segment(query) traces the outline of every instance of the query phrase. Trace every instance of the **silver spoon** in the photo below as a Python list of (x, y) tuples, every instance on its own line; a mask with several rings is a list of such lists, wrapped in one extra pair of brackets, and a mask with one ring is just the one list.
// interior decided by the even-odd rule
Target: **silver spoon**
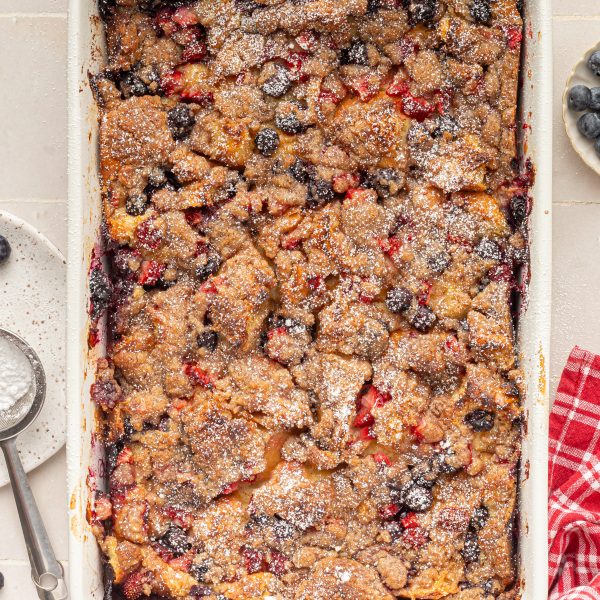
[(68, 596), (62, 565), (57, 560), (30, 487), (16, 447), (16, 439), (19, 434), (32, 424), (39, 414), (44, 402), (46, 390), (46, 378), (40, 359), (28, 343), (13, 333), (0, 328), (0, 336), (20, 350), (30, 363), (33, 375), (33, 382), (30, 390), (9, 409), (0, 411), (0, 446), (4, 454), (31, 565), (31, 576), (41, 600), (66, 600)]

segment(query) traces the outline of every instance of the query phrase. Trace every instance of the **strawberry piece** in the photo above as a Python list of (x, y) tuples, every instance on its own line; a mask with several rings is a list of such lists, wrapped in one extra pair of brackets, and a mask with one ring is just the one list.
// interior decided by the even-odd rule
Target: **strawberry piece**
[(408, 545), (415, 548), (421, 547), (429, 540), (427, 533), (420, 527), (415, 527), (417, 528), (407, 529), (403, 532), (402, 537), (403, 541)]
[(378, 390), (375, 386), (371, 385), (364, 395), (360, 398), (360, 402), (362, 406), (371, 410), (375, 407), (379, 407), (383, 405), (391, 400), (391, 396), (387, 393), (383, 393)]
[(424, 439), (424, 436), (419, 425), (415, 425), (411, 426), (411, 432), (412, 434), (420, 444)]
[(89, 348), (93, 348), (99, 343), (100, 339), (100, 333), (98, 329), (94, 327), (90, 327), (90, 329), (88, 333), (88, 346)]
[(264, 551), (257, 549), (246, 547), (241, 551), (246, 571), (250, 574), (267, 571), (269, 565)]
[(460, 345), (456, 336), (452, 335), (449, 335), (445, 342), (445, 348), (450, 351), (454, 353), (458, 352), (460, 349)]
[(435, 108), (440, 115), (444, 115), (448, 113), (450, 109), (453, 96), (452, 90), (448, 88), (444, 88), (435, 94), (436, 102)]
[(300, 245), (302, 241), (301, 239), (288, 237), (287, 239), (283, 241), (281, 245), (283, 249), (287, 250), (291, 250), (296, 248)]
[(267, 568), (268, 572), (280, 577), (285, 574), (288, 570), (288, 562), (287, 557), (283, 554), (275, 550), (271, 550)]
[(352, 423), (353, 427), (359, 428), (372, 425), (374, 424), (374, 418), (369, 408), (365, 407), (361, 407), (357, 414)]
[(154, 218), (150, 218), (138, 224), (136, 228), (136, 236), (141, 246), (149, 250), (155, 250), (162, 244), (163, 238), (161, 231), (155, 227), (155, 223)]
[(354, 187), (347, 190), (345, 197), (346, 200), (350, 200), (356, 197), (356, 198), (361, 199), (359, 198), (363, 197), (363, 192), (365, 192), (365, 188), (358, 187)]
[(221, 490), (221, 494), (224, 495), (228, 495), (234, 493), (239, 487), (239, 482), (236, 481), (231, 483), (227, 485)]
[(187, 223), (192, 227), (200, 225), (202, 223), (203, 217), (202, 210), (196, 207), (192, 207), (184, 210), (184, 215)]
[(385, 520), (390, 520), (394, 518), (400, 511), (400, 506), (394, 503), (393, 503), (380, 507), (378, 511), (381, 518)]
[(206, 57), (207, 53), (207, 46), (203, 41), (195, 40), (190, 43), (186, 45), (182, 52), (182, 62), (188, 63), (191, 62), (197, 62), (201, 61)]
[(315, 50), (317, 45), (318, 39), (317, 35), (312, 30), (308, 30), (300, 33), (295, 39), (296, 43), (305, 51), (311, 51)]
[(193, 514), (189, 512), (182, 509), (171, 506), (167, 506), (164, 511), (168, 518), (175, 524), (180, 527), (184, 529), (188, 529), (192, 525), (194, 518)]
[(312, 291), (315, 291), (321, 287), (323, 282), (323, 277), (319, 276), (313, 276), (315, 277), (310, 277), (307, 279), (307, 283), (309, 287)]
[(372, 81), (367, 77), (359, 78), (356, 82), (352, 84), (352, 87), (359, 97), (362, 102), (367, 102), (373, 98), (374, 98), (378, 91), (378, 85)]
[(93, 511), (94, 518), (100, 521), (106, 520), (112, 516), (112, 504), (110, 499), (108, 495), (100, 491), (97, 490), (94, 504)]
[(384, 254), (392, 258), (401, 249), (402, 245), (401, 239), (395, 236), (385, 239), (378, 239), (377, 242), (380, 248)]
[(506, 282), (510, 283), (513, 278), (513, 270), (509, 265), (505, 264), (495, 265), (488, 273), (488, 276), (491, 281), (502, 282)]
[(418, 304), (421, 306), (427, 306), (430, 298), (431, 290), (433, 286), (432, 282), (426, 280), (422, 282), (422, 288), (417, 297)]
[(371, 441), (376, 439), (376, 437), (371, 427), (369, 426), (364, 426), (366, 427), (361, 428), (357, 439), (360, 441)]
[(215, 284), (214, 280), (210, 279), (212, 280), (208, 280), (201, 285), (199, 289), (204, 293), (209, 294), (214, 294), (218, 293), (218, 289)]
[(175, 12), (172, 7), (162, 7), (157, 13), (155, 17), (154, 22), (157, 28), (161, 30), (168, 36), (170, 36), (178, 30), (179, 28), (178, 24), (174, 22), (173, 17)]
[(419, 523), (415, 513), (410, 511), (405, 517), (401, 519), (401, 523), (404, 529), (413, 529), (419, 527)]
[(345, 172), (335, 176), (332, 179), (332, 185), (334, 192), (339, 193), (345, 193), (353, 188), (357, 188), (360, 182), (360, 176), (356, 173)]
[(180, 101), (187, 103), (195, 103), (205, 107), (211, 106), (214, 102), (214, 95), (212, 92), (200, 91), (182, 91), (180, 95)]
[(378, 464), (384, 464), (388, 466), (389, 466), (393, 465), (391, 460), (386, 454), (382, 453), (376, 453), (372, 454), (372, 456), (373, 460)]
[(139, 570), (127, 576), (122, 585), (122, 592), (126, 600), (138, 600), (144, 592), (144, 587), (148, 579), (147, 573)]
[(334, 92), (327, 90), (321, 90), (319, 94), (318, 99), (319, 103), (330, 103), (337, 104), (341, 102), (341, 98), (337, 96)]
[(275, 335), (284, 335), (287, 333), (287, 329), (283, 326), (268, 331), (267, 334), (268, 339), (272, 339)]
[(366, 294), (361, 293), (358, 298), (360, 302), (364, 303), (365, 304), (372, 304), (374, 301), (374, 297)]
[(184, 372), (190, 379), (195, 385), (199, 385), (205, 387), (211, 388), (213, 385), (213, 378), (207, 372), (200, 368), (197, 364), (193, 363), (186, 363), (184, 366)]
[(514, 50), (520, 47), (523, 37), (523, 33), (521, 28), (516, 26), (508, 26), (505, 31), (507, 38), (507, 44), (510, 49)]
[(181, 90), (183, 76), (181, 72), (174, 70), (162, 76), (160, 83), (161, 88), (166, 96), (171, 96)]
[(446, 507), (441, 510), (437, 519), (437, 523), (443, 528), (450, 531), (463, 532), (467, 530), (470, 516), (468, 510), (457, 507)]
[(432, 115), (435, 111), (435, 107), (426, 99), (422, 97), (417, 97), (407, 94), (402, 99), (401, 104), (402, 112), (407, 116), (421, 122)]
[(400, 57), (402, 61), (406, 60), (410, 56), (415, 53), (419, 51), (420, 47), (418, 43), (414, 40), (410, 38), (406, 37), (400, 41)]
[(285, 62), (291, 78), (301, 82), (305, 82), (309, 79), (309, 75), (303, 72), (303, 67), (308, 55), (308, 53), (304, 51), (294, 52), (289, 53)]
[(116, 466), (119, 466), (123, 464), (133, 464), (133, 455), (132, 450), (128, 447), (124, 447), (119, 453), (117, 457)]
[(181, 27), (189, 27), (197, 24), (198, 20), (197, 15), (188, 7), (183, 6), (176, 9), (171, 18), (173, 22), (177, 25)]
[(386, 91), (387, 95), (394, 98), (401, 98), (405, 96), (409, 93), (409, 85), (408, 81), (404, 80), (399, 80), (391, 83), (388, 87)]
[(193, 549), (188, 552), (178, 557), (172, 559), (168, 561), (169, 565), (175, 569), (181, 571), (188, 572), (193, 562), (196, 553), (197, 552)]
[(152, 260), (142, 262), (138, 279), (138, 284), (143, 285), (154, 286), (159, 280), (166, 268), (166, 265)]

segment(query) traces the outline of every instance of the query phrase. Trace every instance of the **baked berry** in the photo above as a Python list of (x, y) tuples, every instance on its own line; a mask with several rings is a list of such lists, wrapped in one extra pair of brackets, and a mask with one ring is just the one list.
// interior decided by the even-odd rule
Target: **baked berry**
[(575, 111), (584, 111), (590, 106), (591, 94), (591, 90), (587, 86), (581, 85), (576, 85), (569, 91), (568, 98), (568, 108)]
[(595, 75), (600, 76), (600, 50), (593, 53), (588, 60), (588, 67)]
[(510, 203), (510, 216), (515, 227), (520, 227), (526, 220), (528, 212), (528, 200), (526, 194), (517, 194), (512, 197)]
[(460, 128), (456, 120), (452, 117), (448, 115), (442, 115), (438, 118), (436, 127), (430, 135), (435, 139), (442, 137), (446, 133), (447, 133), (454, 137), (458, 134)]
[(434, 274), (439, 275), (443, 273), (449, 266), (452, 259), (450, 255), (446, 252), (440, 252), (433, 255), (429, 258), (427, 262), (429, 267)]
[(431, 490), (426, 487), (421, 486), (413, 482), (411, 482), (402, 488), (400, 496), (401, 502), (409, 511), (418, 512), (423, 512), (429, 509), (432, 505), (433, 499)]
[(123, 98), (126, 99), (132, 96), (142, 96), (149, 93), (148, 87), (146, 85), (136, 74), (128, 70), (121, 75), (119, 83), (119, 87)]
[(97, 267), (92, 270), (90, 274), (89, 282), (90, 298), (92, 303), (94, 315), (96, 315), (109, 305), (112, 295), (112, 286), (106, 273), (101, 268)]
[(265, 6), (260, 4), (254, 0), (235, 0), (234, 2), (235, 8), (239, 11), (244, 14), (250, 14), (259, 8), (263, 8)]
[(464, 544), (461, 553), (465, 562), (468, 564), (479, 561), (480, 549), (477, 534), (475, 531), (469, 529), (466, 534)]
[(593, 113), (586, 113), (580, 117), (577, 123), (578, 128), (581, 134), (588, 138), (593, 139), (597, 139), (600, 135), (600, 115)]
[(209, 569), (208, 563), (199, 564), (193, 563), (190, 568), (189, 573), (192, 577), (198, 581), (203, 581), (205, 576)]
[(195, 124), (195, 117), (191, 110), (185, 105), (180, 104), (167, 112), (167, 123), (174, 139), (179, 140), (183, 139), (189, 136)]
[(142, 193), (137, 193), (129, 196), (126, 200), (125, 207), (127, 214), (134, 216), (138, 216), (143, 215), (146, 211), (149, 204), (148, 199), (146, 195)]
[(297, 181), (301, 183), (307, 183), (310, 178), (310, 169), (308, 164), (301, 159), (297, 158), (289, 169), (289, 172), (293, 178)]
[(600, 111), (600, 87), (595, 87), (590, 89), (590, 100), (588, 104), (589, 109), (597, 112)]
[(255, 138), (254, 142), (256, 147), (262, 155), (267, 156), (273, 155), (279, 146), (279, 136), (275, 130), (270, 128), (264, 128), (259, 131)]
[(361, 41), (355, 41), (350, 47), (346, 48), (341, 51), (340, 60), (341, 64), (356, 64), (365, 66), (369, 64), (367, 47), (365, 43)]
[(176, 556), (179, 556), (187, 552), (191, 547), (186, 534), (183, 529), (175, 525), (171, 525), (167, 531), (159, 540), (160, 544)]
[(494, 241), (488, 238), (482, 238), (478, 244), (475, 248), (475, 253), (482, 258), (488, 260), (498, 260), (498, 261), (502, 259), (502, 252), (498, 244)]
[(404, 177), (402, 173), (392, 168), (380, 168), (367, 175), (364, 185), (375, 190), (380, 198), (386, 199), (398, 193), (404, 185)]
[(483, 528), (489, 517), (489, 511), (485, 506), (481, 505), (481, 506), (475, 509), (469, 523), (470, 528), (477, 531)]
[(5, 262), (10, 257), (11, 251), (11, 247), (8, 241), (4, 236), (0, 235), (0, 263)]
[(385, 6), (385, 4), (384, 0), (368, 0), (367, 11), (367, 13), (371, 14), (378, 11), (379, 10)]
[(464, 422), (475, 432), (489, 431), (493, 428), (495, 421), (495, 413), (482, 409), (477, 409), (465, 415)]
[[(211, 596), (213, 596), (214, 590), (211, 588), (204, 585), (193, 585), (190, 589), (189, 595), (193, 598), (201, 598)], [(224, 595), (223, 598), (227, 598)]]
[(286, 94), (290, 90), (292, 83), (288, 71), (282, 67), (278, 67), (275, 74), (266, 80), (263, 84), (261, 89), (266, 94), (275, 98), (279, 98)]
[(425, 333), (429, 331), (433, 326), (437, 318), (433, 311), (429, 307), (425, 306), (419, 306), (412, 320), (412, 324), (414, 328), (421, 333)]
[(600, 137), (597, 139), (596, 140), (594, 146), (596, 154), (600, 157)]
[(473, 0), (470, 9), (470, 13), (475, 22), (482, 24), (489, 24), (492, 17), (492, 13), (491, 9), (490, 0)]
[(311, 181), (309, 185), (307, 205), (310, 208), (314, 208), (334, 199), (335, 195), (331, 182), (319, 179), (320, 180)]
[(211, 255), (204, 264), (196, 269), (196, 278), (202, 282), (215, 273), (220, 269), (221, 261), (219, 257), (215, 255)]
[(385, 300), (387, 308), (394, 314), (399, 314), (404, 312), (410, 308), (413, 300), (413, 294), (407, 288), (401, 287), (396, 287), (389, 290), (386, 295), (386, 300)]
[(276, 118), (275, 123), (277, 127), (286, 133), (291, 134), (298, 134), (304, 132), (306, 129), (306, 125), (301, 122), (296, 115), (292, 113), (288, 115), (278, 115)]
[(215, 331), (211, 330), (207, 330), (199, 334), (197, 338), (197, 343), (198, 347), (207, 349), (212, 352), (216, 350), (218, 343), (218, 335)]
[(435, 18), (438, 8), (438, 0), (409, 0), (408, 9), (411, 20), (414, 23), (422, 23), (426, 24), (431, 22)]

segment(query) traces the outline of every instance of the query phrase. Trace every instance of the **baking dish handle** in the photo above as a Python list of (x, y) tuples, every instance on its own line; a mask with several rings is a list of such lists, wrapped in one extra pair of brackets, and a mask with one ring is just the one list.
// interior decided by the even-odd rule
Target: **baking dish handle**
[(37, 589), (39, 598), (43, 600), (66, 600), (68, 596), (62, 565), (57, 561), (20, 459), (16, 445), (15, 438), (4, 441), (1, 445), (4, 453), (28, 553), (32, 570), (32, 579)]

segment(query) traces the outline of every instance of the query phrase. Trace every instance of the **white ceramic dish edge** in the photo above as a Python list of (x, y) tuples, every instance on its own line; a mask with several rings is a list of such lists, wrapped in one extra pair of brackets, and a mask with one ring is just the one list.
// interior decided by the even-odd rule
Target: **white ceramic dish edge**
[[(88, 81), (88, 72), (97, 70), (102, 63), (101, 44), (101, 25), (95, 13), (95, 0), (69, 0), (69, 199), (67, 363), (68, 441), (67, 445), (68, 473), (70, 594), (78, 600), (102, 600), (102, 571), (97, 546), (86, 520), (88, 496), (87, 479), (102, 476), (103, 462), (93, 443), (94, 412), (89, 397), (89, 387), (93, 381), (95, 360), (103, 350), (101, 346), (90, 352), (87, 347), (88, 317), (87, 313), (88, 299), (87, 283), (91, 253), (97, 240), (100, 218), (99, 186), (97, 180), (97, 115)], [(552, 194), (552, 39), (551, 4), (546, 0), (527, 0), (524, 72), (522, 92), (522, 122), (530, 126), (524, 144), (525, 154), (532, 159), (536, 170), (536, 181), (532, 191), (534, 199), (531, 217), (531, 281), (529, 286), (527, 308), (523, 314), (519, 333), (522, 362), (526, 377), (527, 395), (525, 402), (527, 432), (523, 442), (519, 551), (522, 600), (541, 600), (547, 597), (547, 460), (549, 356), (550, 345)]]

